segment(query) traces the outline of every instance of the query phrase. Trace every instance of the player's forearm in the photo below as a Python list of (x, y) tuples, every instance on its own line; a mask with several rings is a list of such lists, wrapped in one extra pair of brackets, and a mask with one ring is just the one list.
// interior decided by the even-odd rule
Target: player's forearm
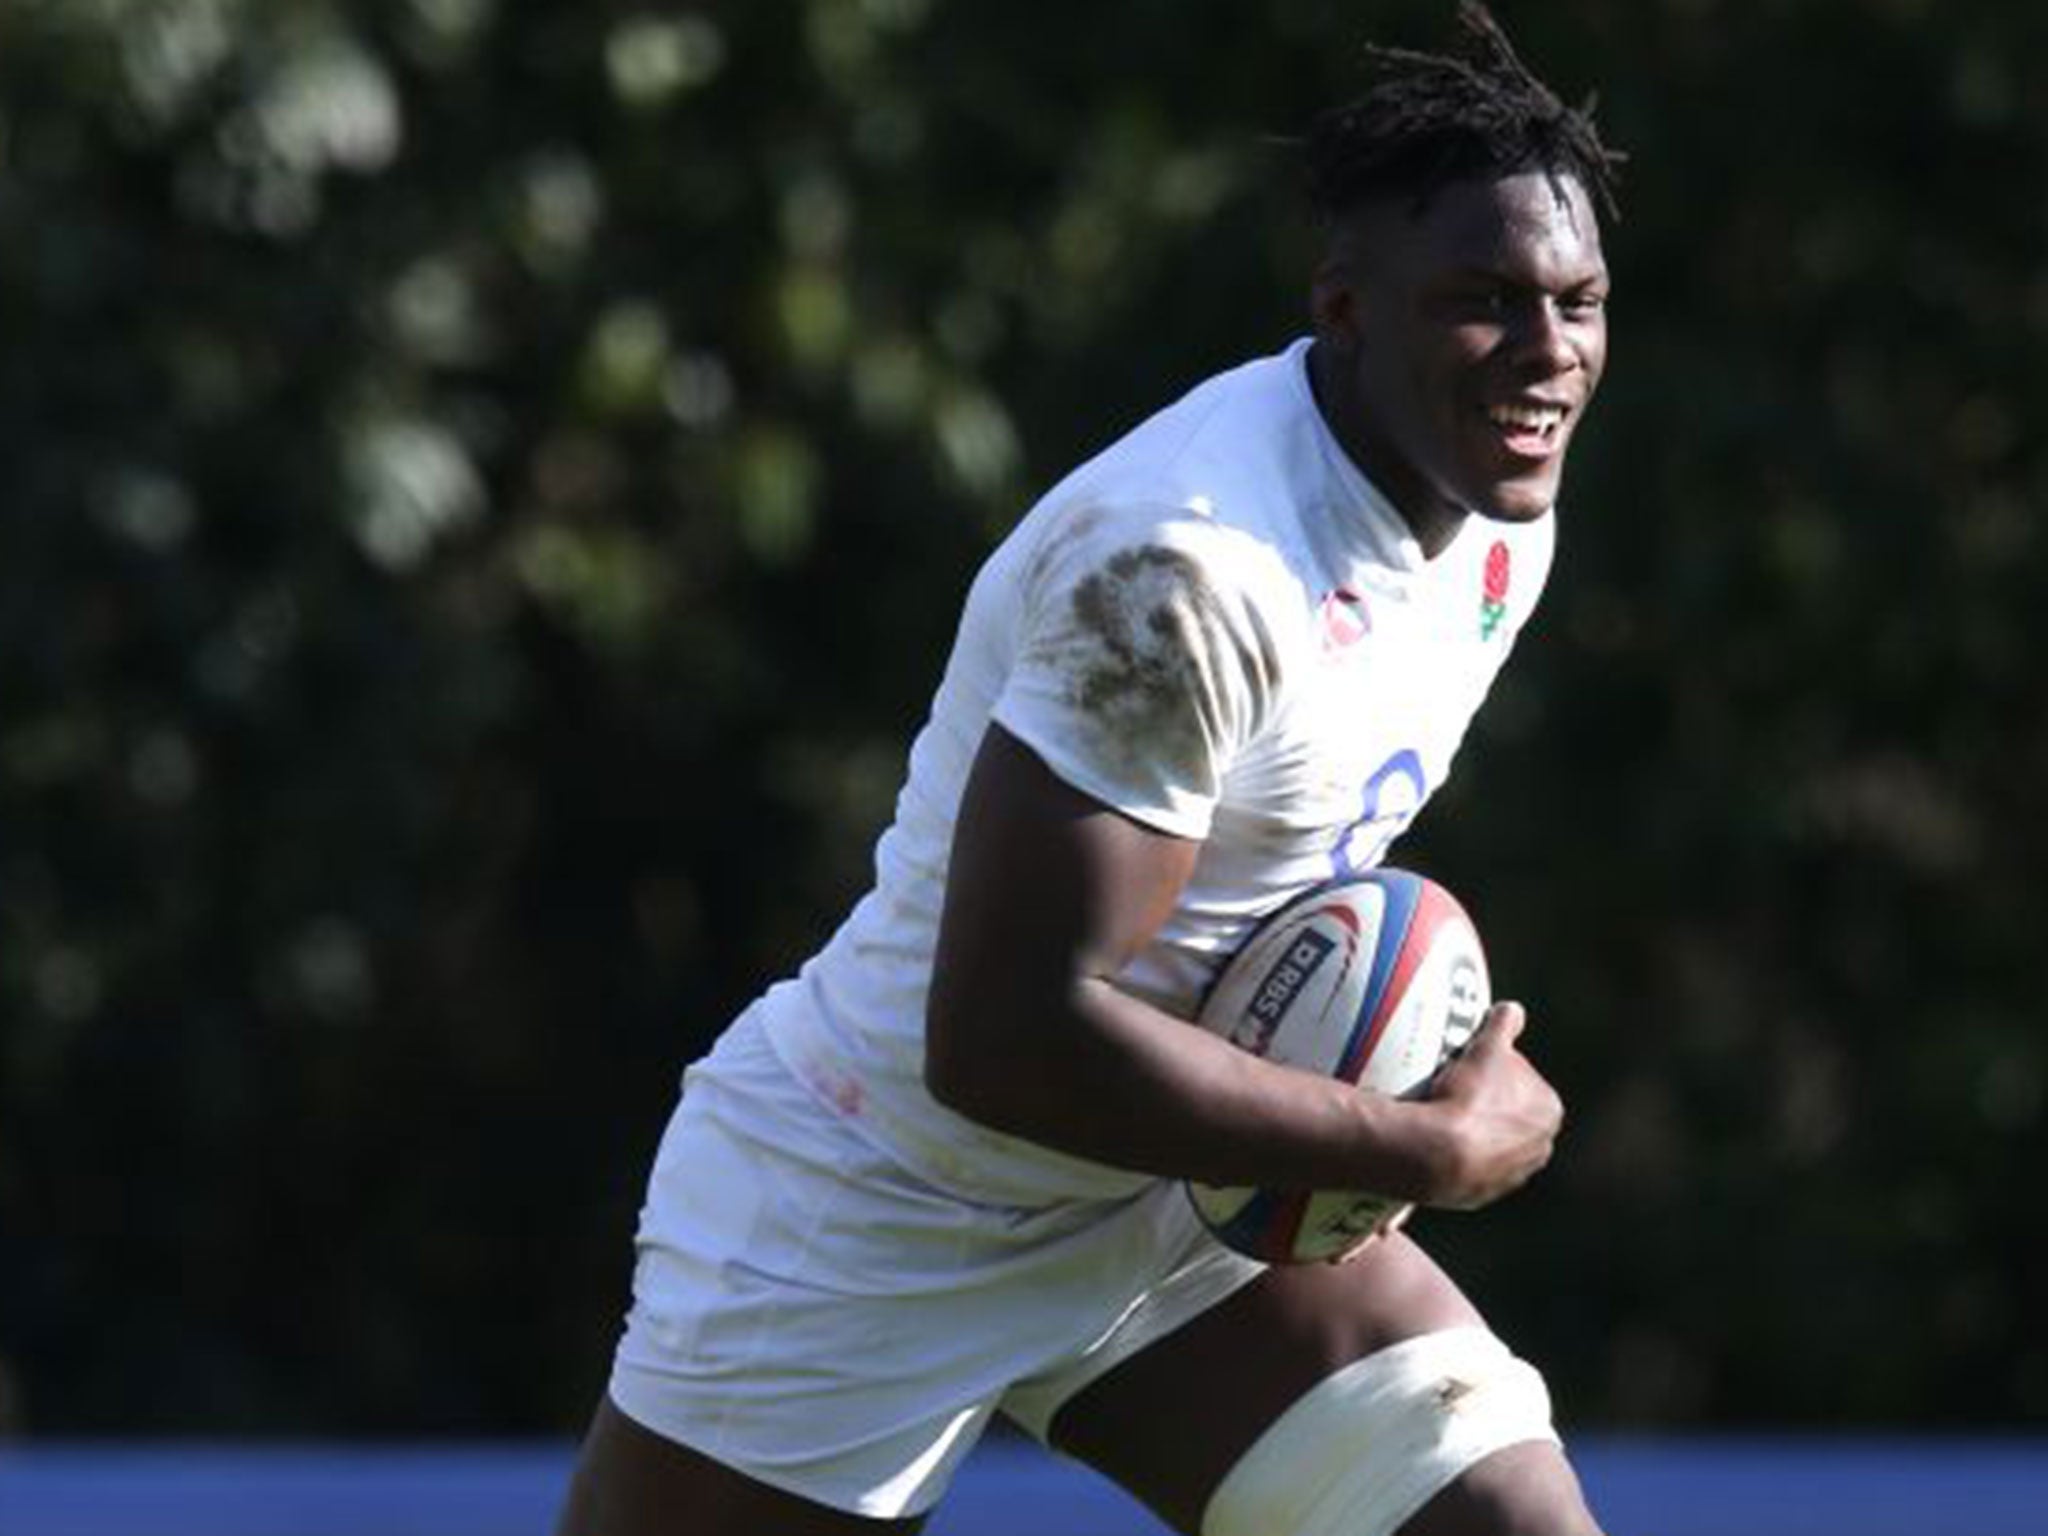
[(1273, 1065), (1098, 981), (1080, 982), (1066, 1008), (1049, 1008), (1028, 1028), (978, 1030), (975, 1048), (957, 1060), (935, 1060), (931, 1086), (944, 1103), (982, 1123), (1071, 1154), (1141, 1171), (1214, 1183), (1366, 1189), (1407, 1199), (1437, 1201), (1458, 1182), (1457, 1148), (1437, 1107), (1363, 1092), (1341, 1082)]

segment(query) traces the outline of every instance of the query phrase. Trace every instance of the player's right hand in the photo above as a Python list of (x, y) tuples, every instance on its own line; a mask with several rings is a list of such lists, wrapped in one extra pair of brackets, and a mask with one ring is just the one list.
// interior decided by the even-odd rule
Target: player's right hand
[(1518, 1002), (1502, 1001), (1491, 1007), (1465, 1051), (1438, 1074), (1428, 1101), (1442, 1112), (1446, 1150), (1437, 1184), (1423, 1203), (1454, 1209), (1478, 1209), (1521, 1187), (1550, 1161), (1564, 1115), (1562, 1099), (1519, 1049), (1518, 1041), (1527, 1025), (1526, 1011)]

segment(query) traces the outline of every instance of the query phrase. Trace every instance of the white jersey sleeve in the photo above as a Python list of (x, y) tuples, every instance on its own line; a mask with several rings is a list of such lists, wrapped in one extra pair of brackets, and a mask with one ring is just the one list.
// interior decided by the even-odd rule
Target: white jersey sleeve
[(1259, 730), (1281, 686), (1284, 626), (1274, 624), (1290, 576), (1269, 548), (1191, 508), (1085, 506), (1049, 519), (1019, 579), (1017, 651), (991, 716), (1033, 750), (1063, 781), (1150, 827), (1186, 838), (1205, 838), (1229, 767)]

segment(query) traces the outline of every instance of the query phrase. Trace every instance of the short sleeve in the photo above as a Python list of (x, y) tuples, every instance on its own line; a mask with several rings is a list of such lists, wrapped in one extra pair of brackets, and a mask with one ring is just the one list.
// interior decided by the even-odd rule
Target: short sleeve
[(1279, 684), (1280, 649), (1275, 640), (1276, 557), (1253, 537), (1186, 508), (1086, 508), (1052, 520), (1022, 572), (1018, 603), (1021, 631), (1013, 665), (994, 705), (993, 718), (1032, 749), (1062, 780), (1146, 825), (1181, 837), (1205, 837), (1228, 768), (1266, 719)]

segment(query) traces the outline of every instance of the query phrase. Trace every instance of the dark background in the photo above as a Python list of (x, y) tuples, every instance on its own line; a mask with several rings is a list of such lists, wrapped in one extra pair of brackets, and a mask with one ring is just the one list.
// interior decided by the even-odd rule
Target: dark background
[[(1361, 41), (1443, 42), (1449, 3), (736, 0), (692, 6), (504, 0), (0, 0), (0, 1429), (22, 1435), (502, 1436), (573, 1431), (596, 1395), (625, 1296), (632, 1211), (680, 1067), (764, 979), (797, 963), (858, 891), (973, 563), (1050, 478), (1212, 368), (1278, 347), (1300, 328), (1308, 244), (1286, 138), (1360, 84)], [(2048, 1417), (2048, 1253), (2038, 1216), (2048, 1055), (2032, 973), (2048, 935), (2048, 685), (2041, 679), (2048, 314), (2048, 8), (2013, 0), (1502, 0), (1523, 52), (1629, 151), (1608, 389), (1579, 447), (1552, 594), (1444, 795), (1395, 857), (1446, 879), (1473, 910), (1573, 1117), (1554, 1170), (1499, 1210), (1419, 1227), (1552, 1380), (1569, 1423), (1610, 1427), (2001, 1427)]]

